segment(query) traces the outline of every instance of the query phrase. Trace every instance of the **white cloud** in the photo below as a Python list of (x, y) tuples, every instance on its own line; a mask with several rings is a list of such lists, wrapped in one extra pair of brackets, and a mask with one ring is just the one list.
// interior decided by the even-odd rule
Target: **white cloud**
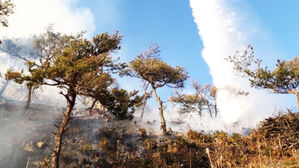
[[(15, 13), (9, 17), (9, 27), (0, 29), (0, 37), (9, 38), (18, 38), (25, 39), (37, 34), (44, 33), (46, 29), (49, 25), (53, 25), (54, 31), (70, 34), (75, 34), (82, 31), (87, 31), (87, 37), (91, 37), (95, 29), (94, 17), (91, 11), (87, 8), (81, 8), (76, 6), (79, 0), (14, 0), (15, 8)], [(63, 96), (58, 96), (58, 90), (52, 87), (43, 87), (42, 91), (38, 89), (37, 94), (41, 94), (41, 99), (36, 102), (48, 103), (52, 104), (57, 102), (59, 100), (64, 100)], [(24, 68), (24, 62), (20, 60), (17, 61), (12, 59), (3, 53), (0, 53), (0, 73), (4, 74), (8, 68), (13, 68), (16, 70), (20, 70), (20, 68)], [(26, 90), (24, 89), (17, 90), (17, 86), (10, 84), (3, 95), (10, 98), (20, 99), (26, 95)], [(3, 85), (3, 80), (0, 78), (0, 89)], [(59, 101), (63, 106), (64, 101)], [(19, 96), (14, 96), (18, 93)]]
[(92, 34), (95, 29), (94, 19), (93, 15), (89, 9), (85, 8), (76, 7), (78, 0), (14, 0), (15, 8), (15, 13), (9, 17), (9, 28), (2, 28), (0, 32), (0, 36), (17, 37), (24, 37), (34, 34), (38, 34), (44, 32), (46, 27), (53, 23), (54, 30), (65, 33), (76, 33), (82, 31), (87, 31), (88, 35)]

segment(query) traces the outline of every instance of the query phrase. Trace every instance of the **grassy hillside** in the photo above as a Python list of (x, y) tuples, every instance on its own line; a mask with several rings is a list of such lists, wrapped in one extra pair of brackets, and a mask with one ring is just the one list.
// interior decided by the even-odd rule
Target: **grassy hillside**
[[(173, 133), (163, 136), (148, 133), (145, 128), (133, 121), (117, 121), (106, 115), (101, 114), (89, 115), (73, 116), (70, 122), (70, 126), (65, 135), (62, 150), (60, 167), (67, 168), (71, 168), (82, 167), (91, 168), (126, 167), (130, 168), (135, 167), (174, 167), (172, 168), (184, 167), (188, 168), (193, 167), (220, 167), (299, 167), (299, 113), (285, 113), (264, 120), (256, 130), (252, 130), (249, 135), (234, 134), (230, 135), (224, 132), (217, 131), (213, 133), (198, 132), (191, 130), (185, 133)], [(51, 152), (53, 148), (54, 136), (51, 132), (55, 130), (55, 124), (59, 123), (60, 114), (59, 110), (52, 107), (34, 105), (24, 114), (22, 110), (22, 105), (15, 102), (6, 102), (1, 104), (0, 108), (0, 112), (3, 117), (1, 121), (1, 132), (6, 131), (5, 136), (0, 138), (1, 144), (1, 148), (8, 152), (0, 155), (0, 167), (40, 167), (46, 167), (49, 165)]]

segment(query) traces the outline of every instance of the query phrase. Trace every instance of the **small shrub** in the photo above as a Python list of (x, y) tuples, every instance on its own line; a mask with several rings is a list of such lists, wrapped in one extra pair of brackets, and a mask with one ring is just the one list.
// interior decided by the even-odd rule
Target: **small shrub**
[(152, 160), (148, 158), (144, 158), (146, 159), (142, 160), (141, 166), (145, 168), (154, 168), (154, 165)]
[(104, 150), (105, 151), (107, 151), (109, 146), (109, 141), (106, 137), (104, 138), (103, 139), (99, 141), (98, 146), (100, 148)]

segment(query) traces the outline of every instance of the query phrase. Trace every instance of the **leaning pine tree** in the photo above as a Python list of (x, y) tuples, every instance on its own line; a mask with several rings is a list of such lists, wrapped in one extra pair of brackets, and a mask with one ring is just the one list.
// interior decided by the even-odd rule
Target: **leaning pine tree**
[(277, 60), (276, 67), (274, 70), (271, 70), (266, 67), (261, 67), (262, 60), (254, 58), (254, 53), (253, 48), (250, 44), (243, 54), (238, 52), (233, 56), (228, 57), (227, 60), (233, 64), (235, 70), (243, 76), (248, 78), (250, 82), (251, 86), (260, 89), (266, 89), (271, 91), (277, 94), (295, 94), (298, 109), (299, 111), (299, 89), (298, 91), (299, 83), (299, 57), (294, 57), (293, 60), (283, 61)]
[(162, 61), (160, 57), (160, 51), (158, 46), (154, 46), (156, 47), (151, 47), (146, 51), (142, 54), (138, 55), (134, 60), (130, 62), (130, 66), (132, 70), (130, 73), (130, 75), (141, 79), (146, 82), (151, 86), (153, 94), (157, 101), (159, 105), (159, 113), (161, 121), (161, 128), (164, 134), (167, 134), (166, 123), (163, 112), (164, 108), (163, 103), (161, 99), (158, 95), (156, 89), (166, 86), (174, 88), (180, 88), (184, 87), (184, 82), (188, 77), (187, 73), (184, 68), (178, 66), (174, 67)]
[(106, 91), (113, 81), (113, 79), (110, 75), (112, 71), (122, 68), (122, 64), (117, 64), (112, 60), (111, 53), (112, 52), (120, 49), (120, 44), (121, 36), (117, 33), (110, 35), (106, 33), (100, 34), (96, 36), (90, 41), (82, 37), (82, 35), (74, 36), (69, 36), (63, 35), (56, 33), (56, 40), (63, 41), (63, 45), (57, 45), (45, 36), (38, 42), (42, 41), (49, 46), (53, 47), (50, 53), (46, 51), (50, 48), (40, 48), (41, 56), (39, 60), (27, 61), (28, 71), (27, 73), (22, 72), (16, 72), (9, 70), (6, 75), (6, 78), (21, 84), (24, 83), (26, 84), (31, 83), (35, 86), (42, 86), (44, 85), (57, 87), (61, 90), (60, 94), (64, 96), (67, 101), (67, 108), (63, 115), (63, 119), (55, 134), (55, 146), (52, 154), (51, 165), (52, 168), (59, 168), (59, 158), (62, 142), (62, 138), (68, 124), (72, 110), (75, 105), (77, 96), (81, 95), (93, 98), (92, 90), (99, 91)]

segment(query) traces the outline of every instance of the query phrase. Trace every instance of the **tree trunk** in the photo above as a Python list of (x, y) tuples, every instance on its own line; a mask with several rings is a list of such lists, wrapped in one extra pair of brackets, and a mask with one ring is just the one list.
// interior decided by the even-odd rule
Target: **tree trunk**
[(156, 99), (159, 104), (159, 112), (161, 123), (161, 128), (163, 132), (163, 134), (166, 134), (167, 133), (166, 124), (166, 123), (163, 112), (164, 106), (163, 108), (163, 103), (160, 98), (157, 94), (156, 92), (156, 88), (152, 86), (154, 95)]
[(0, 96), (1, 98), (3, 94), (8, 86), (9, 82), (8, 80), (7, 80), (0, 90)]
[(94, 100), (92, 103), (92, 104), (89, 110), (89, 114), (91, 114), (94, 107), (97, 101), (98, 100)]
[(76, 96), (72, 96), (72, 98), (68, 100), (68, 105), (66, 110), (63, 116), (63, 119), (59, 127), (55, 136), (55, 145), (54, 150), (51, 156), (52, 156), (51, 161), (51, 168), (59, 168), (59, 158), (62, 142), (62, 138), (65, 131), (70, 118), (71, 113), (73, 108), (75, 104), (75, 100)]
[(212, 110), (210, 104), (211, 103), (207, 100), (206, 96), (202, 96), (203, 102), (207, 107), (211, 118), (213, 119)]
[(141, 114), (140, 118), (141, 116), (141, 121), (142, 121), (144, 113), (144, 112), (148, 98), (150, 97), (149, 94), (151, 93), (144, 93), (145, 96), (143, 105), (142, 106)]
[(299, 113), (299, 94), (297, 90), (295, 93), (296, 97), (297, 105), (297, 109)]
[(29, 86), (27, 87), (28, 91), (27, 100), (25, 108), (25, 110), (29, 109), (30, 103), (31, 103), (32, 95), (32, 86)]
[(295, 94), (296, 98), (297, 106), (298, 113), (299, 111), (299, 94), (297, 90), (295, 89), (296, 90), (292, 90), (288, 91), (289, 95), (290, 93)]
[(139, 117), (141, 117), (141, 121), (142, 121), (144, 113), (145, 108), (147, 101), (150, 96), (150, 95), (151, 94), (146, 92), (148, 87), (150, 83), (148, 83), (144, 81), (144, 87), (143, 85), (144, 93), (144, 102), (142, 106), (141, 116)]
[(197, 106), (199, 111), (198, 112), (201, 118), (202, 114), (202, 104), (200, 103), (199, 102)]
[[(0, 91), (0, 98), (2, 98), (2, 96), (8, 86), (9, 82), (9, 80), (6, 80), (5, 84), (3, 85)], [(16, 63), (16, 60), (15, 60), (13, 65), (11, 66), (14, 67), (15, 67)]]
[(211, 118), (213, 119), (212, 110), (209, 103), (208, 105), (207, 103), (208, 110)]
[(140, 115), (141, 119), (140, 120), (142, 121), (144, 113), (145, 108), (147, 101), (147, 97), (144, 101), (143, 106), (142, 104), (141, 117)]
[(207, 101), (205, 97), (204, 99), (204, 103), (207, 107), (211, 118), (213, 119), (212, 111), (208, 100)]
[(214, 110), (215, 112), (215, 119), (217, 117), (218, 113), (217, 105), (216, 100), (215, 98)]

